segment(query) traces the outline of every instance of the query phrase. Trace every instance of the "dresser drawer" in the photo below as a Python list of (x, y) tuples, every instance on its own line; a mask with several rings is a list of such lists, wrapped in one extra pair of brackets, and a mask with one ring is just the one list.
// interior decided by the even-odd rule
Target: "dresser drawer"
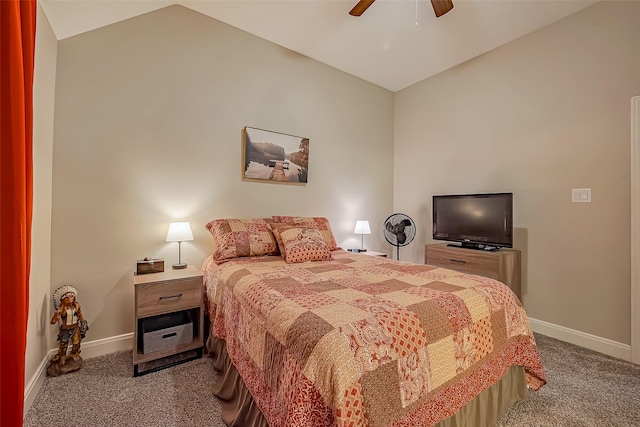
[(190, 277), (192, 278), (176, 279), (160, 282), (138, 285), (137, 290), (137, 316), (141, 317), (181, 310), (201, 305), (203, 291), (201, 277)]
[(425, 264), (446, 268), (462, 272), (495, 279), (507, 285), (516, 295), (520, 300), (521, 296), (521, 253), (518, 249), (504, 248), (494, 252), (446, 246), (446, 244), (435, 243), (426, 245), (425, 256)]
[(451, 269), (462, 272), (479, 275), (490, 278), (499, 279), (498, 257), (476, 250), (469, 250), (457, 248), (450, 248), (445, 246), (427, 245), (426, 256), (426, 263), (430, 265)]

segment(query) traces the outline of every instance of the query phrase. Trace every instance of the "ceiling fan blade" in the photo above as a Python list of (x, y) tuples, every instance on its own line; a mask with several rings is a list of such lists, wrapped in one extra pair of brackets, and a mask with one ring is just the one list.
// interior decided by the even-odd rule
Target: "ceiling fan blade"
[(350, 15), (355, 16), (361, 16), (371, 5), (375, 0), (360, 0), (356, 5), (349, 13)]
[(439, 17), (443, 15), (453, 9), (453, 4), (452, 0), (431, 0), (431, 1), (436, 17)]

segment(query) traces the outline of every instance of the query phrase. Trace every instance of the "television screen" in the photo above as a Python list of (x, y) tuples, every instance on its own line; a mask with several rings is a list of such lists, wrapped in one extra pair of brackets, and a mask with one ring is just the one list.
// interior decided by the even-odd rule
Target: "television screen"
[(512, 247), (513, 241), (512, 211), (513, 199), (513, 193), (489, 193), (485, 194), (447, 195), (433, 195), (433, 239), (460, 242), (461, 246), (482, 249), (496, 247)]

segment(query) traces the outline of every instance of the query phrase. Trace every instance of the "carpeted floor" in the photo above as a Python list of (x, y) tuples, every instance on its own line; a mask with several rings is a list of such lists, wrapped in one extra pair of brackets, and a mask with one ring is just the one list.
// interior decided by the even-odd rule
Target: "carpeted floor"
[(537, 392), (531, 392), (529, 398), (514, 405), (499, 422), (498, 427), (525, 426), (598, 427), (640, 427), (640, 366), (541, 335), (535, 334), (543, 365), (547, 374), (548, 383)]
[[(219, 406), (210, 386), (215, 374), (209, 359), (204, 358), (136, 378), (132, 377), (131, 352), (121, 352), (87, 360), (79, 371), (55, 378), (48, 377), (25, 418), (24, 427), (65, 425), (97, 427), (106, 426), (224, 426), (219, 419)], [(549, 382), (539, 392), (532, 392), (529, 398), (514, 405), (500, 421), (498, 427), (558, 426), (563, 427), (584, 426), (640, 427), (640, 366), (626, 362), (540, 335), (536, 335), (543, 364), (546, 370)]]
[(80, 426), (84, 427), (127, 426), (224, 426), (219, 420), (220, 408), (210, 386), (216, 374), (211, 364), (211, 359), (204, 358), (138, 377), (133, 378), (132, 353), (127, 351), (85, 360), (81, 370), (57, 377), (47, 377), (24, 421), (23, 426)]

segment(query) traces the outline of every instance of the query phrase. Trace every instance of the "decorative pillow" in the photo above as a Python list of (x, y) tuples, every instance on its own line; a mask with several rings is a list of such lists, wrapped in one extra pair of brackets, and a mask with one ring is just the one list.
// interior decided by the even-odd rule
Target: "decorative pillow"
[(274, 255), (278, 254), (278, 247), (274, 236), (266, 220), (259, 218), (249, 218), (247, 219), (217, 219), (210, 222), (206, 225), (207, 230), (212, 234), (216, 248), (213, 253), (213, 259), (218, 262), (238, 257), (243, 257), (265, 255)]
[(336, 250), (338, 247), (335, 239), (328, 219), (324, 217), (305, 217), (283, 216), (272, 216), (273, 220), (277, 223), (314, 228), (320, 231), (324, 241), (326, 242), (330, 250)]
[(279, 233), (283, 243), (284, 251), (283, 256), (286, 263), (298, 263), (308, 261), (327, 260), (332, 259), (331, 253), (319, 230), (314, 228), (290, 226), (279, 228)]
[(284, 245), (282, 239), (280, 235), (280, 229), (294, 227), (287, 224), (282, 223), (278, 223), (270, 222), (269, 226), (274, 236), (278, 246), (279, 251), (283, 258), (285, 257), (285, 252)]

